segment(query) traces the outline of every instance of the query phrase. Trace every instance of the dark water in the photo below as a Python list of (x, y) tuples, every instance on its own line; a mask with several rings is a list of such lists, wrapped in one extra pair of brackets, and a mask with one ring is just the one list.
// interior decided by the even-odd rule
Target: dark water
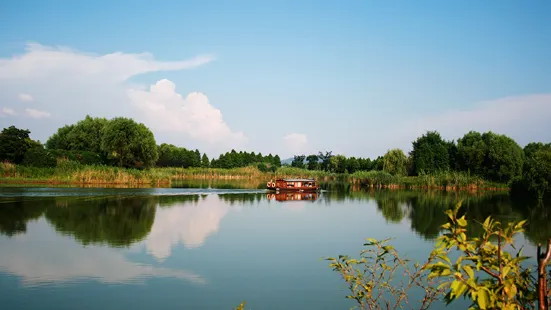
[[(392, 242), (401, 253), (420, 260), (426, 258), (447, 216), (442, 212), (462, 199), (469, 220), (482, 222), (486, 216), (493, 215), (503, 221), (529, 219), (528, 230), (517, 242), (526, 245), (525, 255), (535, 255), (534, 244), (551, 236), (551, 214), (544, 205), (531, 202), (514, 202), (505, 194), (479, 194), (412, 191), (362, 191), (345, 184), (325, 184), (327, 191), (317, 195), (269, 195), (256, 184), (183, 184), (176, 188), (153, 189), (4, 187), (0, 188), (0, 309), (231, 309), (246, 299), (248, 309), (348, 309), (355, 304), (344, 298), (348, 292), (338, 274), (332, 271), (323, 257), (345, 254), (357, 256), (366, 238), (397, 238)], [(480, 226), (473, 225), (471, 234), (480, 233)], [(465, 303), (456, 303), (453, 308), (465, 307)]]

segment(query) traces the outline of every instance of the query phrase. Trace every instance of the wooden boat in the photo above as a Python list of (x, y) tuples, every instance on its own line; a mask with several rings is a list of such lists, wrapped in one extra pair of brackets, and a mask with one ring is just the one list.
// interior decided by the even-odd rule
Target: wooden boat
[(276, 179), (275, 181), (271, 181), (267, 182), (267, 189), (277, 191), (284, 191), (307, 192), (315, 192), (319, 190), (319, 186), (314, 179), (302, 179), (299, 178), (295, 179)]

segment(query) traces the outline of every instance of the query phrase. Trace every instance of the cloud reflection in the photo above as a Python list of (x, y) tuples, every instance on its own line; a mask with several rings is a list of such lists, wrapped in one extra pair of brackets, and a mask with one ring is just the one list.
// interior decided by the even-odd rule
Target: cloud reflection
[(147, 251), (153, 255), (159, 261), (163, 261), (171, 255), (172, 248), (181, 242), (184, 247), (189, 249), (200, 247), (206, 240), (210, 236), (218, 232), (220, 223), (223, 217), (227, 214), (229, 207), (227, 204), (221, 201), (214, 195), (208, 195), (198, 206), (194, 205), (182, 203), (177, 203), (168, 207), (159, 207), (156, 212), (155, 220), (150, 233), (146, 239), (145, 244)]
[(124, 251), (101, 246), (92, 246), (84, 247), (70, 238), (58, 236), (43, 218), (29, 227), (25, 235), (9, 238), (0, 239), (0, 272), (6, 272), (22, 278), (21, 284), (25, 286), (33, 286), (56, 283), (72, 282), (80, 280), (93, 280), (105, 283), (141, 283), (144, 279), (152, 277), (170, 277), (184, 279), (196, 284), (205, 284), (206, 282), (202, 277), (190, 271), (156, 267), (151, 265), (135, 263), (128, 260), (125, 256)]

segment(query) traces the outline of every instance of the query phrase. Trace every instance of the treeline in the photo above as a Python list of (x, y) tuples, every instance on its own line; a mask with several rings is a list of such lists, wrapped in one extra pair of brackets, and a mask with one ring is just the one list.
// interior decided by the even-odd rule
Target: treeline
[(82, 120), (74, 124), (61, 127), (43, 144), (30, 138), (30, 131), (25, 129), (19, 129), (14, 126), (4, 128), (0, 134), (0, 161), (7, 161), (11, 163), (37, 167), (56, 167), (59, 160), (70, 161), (86, 165), (107, 165), (131, 168), (170, 167), (193, 167), (236, 168), (256, 164), (260, 170), (266, 171), (275, 169), (282, 165), (279, 156), (270, 154), (266, 156), (260, 154), (232, 151), (220, 155), (218, 159), (209, 160), (208, 156), (197, 149), (193, 150), (164, 143), (157, 146), (153, 133), (146, 126), (131, 119), (120, 117), (109, 120), (105, 118), (96, 118), (87, 116)]
[(291, 166), (310, 170), (318, 170), (336, 173), (353, 173), (359, 171), (383, 170), (383, 157), (380, 156), (372, 161), (370, 158), (362, 158), (350, 157), (348, 158), (343, 155), (333, 155), (331, 151), (326, 151), (325, 153), (319, 152), (318, 154), (304, 155), (295, 155), (291, 163)]
[(462, 172), (468, 175), (478, 176), (489, 181), (506, 184), (512, 187), (515, 193), (527, 193), (533, 196), (542, 197), (551, 195), (551, 143), (545, 144), (537, 142), (529, 143), (523, 148), (508, 136), (491, 132), (481, 133), (474, 131), (469, 132), (455, 142), (443, 139), (437, 131), (429, 131), (412, 142), (412, 151), (407, 155), (400, 149), (389, 149), (385, 155), (374, 160), (352, 157), (348, 158), (342, 155), (333, 155), (329, 152), (307, 155), (295, 155), (291, 164), (295, 167), (339, 173), (352, 173), (363, 170), (379, 170), (395, 176), (411, 176), (432, 175), (444, 172)]
[[(348, 157), (341, 155), (334, 155), (330, 152), (306, 155), (295, 155), (290, 166), (309, 170), (343, 174), (364, 171), (378, 171), (385, 176), (428, 176), (451, 172), (458, 172), (465, 177), (476, 176), (485, 180), (510, 186), (515, 193), (522, 194), (526, 193), (538, 197), (551, 196), (551, 144), (531, 143), (522, 148), (512, 139), (504, 135), (491, 132), (482, 133), (471, 131), (456, 141), (446, 141), (437, 131), (429, 131), (412, 142), (412, 151), (406, 155), (401, 149), (389, 149), (386, 154), (375, 159)], [(157, 145), (153, 133), (144, 125), (128, 118), (118, 117), (109, 120), (87, 116), (75, 124), (63, 126), (43, 144), (30, 139), (30, 131), (12, 126), (3, 129), (0, 135), (0, 161), (7, 161), (11, 163), (37, 167), (59, 167), (60, 160), (66, 166), (67, 162), (88, 165), (104, 165), (133, 168), (170, 167), (236, 168), (254, 165), (262, 172), (275, 171), (282, 165), (279, 155), (230, 151), (211, 160), (197, 149), (193, 150), (168, 144)]]
[(237, 152), (232, 149), (231, 151), (220, 155), (218, 159), (213, 159), (211, 163), (211, 168), (235, 168), (249, 166), (255, 163), (259, 169), (264, 172), (269, 170), (273, 171), (281, 166), (281, 160), (278, 154), (274, 156), (271, 154), (263, 157), (262, 153), (255, 154), (255, 152), (250, 153), (241, 151)]

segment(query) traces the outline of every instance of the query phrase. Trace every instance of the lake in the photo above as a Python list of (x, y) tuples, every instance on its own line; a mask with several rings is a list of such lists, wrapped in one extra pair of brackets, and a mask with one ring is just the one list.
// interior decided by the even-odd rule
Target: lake
[[(446, 222), (445, 210), (462, 199), (469, 221), (482, 221), (490, 214), (503, 221), (529, 219), (529, 227), (517, 242), (526, 246), (525, 255), (535, 255), (535, 244), (551, 235), (551, 212), (541, 203), (512, 201), (505, 193), (476, 194), (464, 192), (363, 190), (346, 183), (324, 183), (325, 191), (318, 195), (271, 195), (262, 189), (263, 185), (247, 182), (183, 182), (171, 188), (134, 188), (32, 187), (0, 186), (0, 304), (3, 309), (231, 309), (245, 299), (247, 309), (348, 309), (355, 304), (344, 297), (349, 293), (339, 274), (331, 270), (323, 258), (343, 254), (358, 256), (365, 238), (397, 238), (391, 242), (401, 253), (418, 260), (426, 258), (433, 247), (441, 225)], [(465, 301), (449, 305), (450, 309), (465, 309)], [(472, 235), (482, 230), (474, 225)]]

